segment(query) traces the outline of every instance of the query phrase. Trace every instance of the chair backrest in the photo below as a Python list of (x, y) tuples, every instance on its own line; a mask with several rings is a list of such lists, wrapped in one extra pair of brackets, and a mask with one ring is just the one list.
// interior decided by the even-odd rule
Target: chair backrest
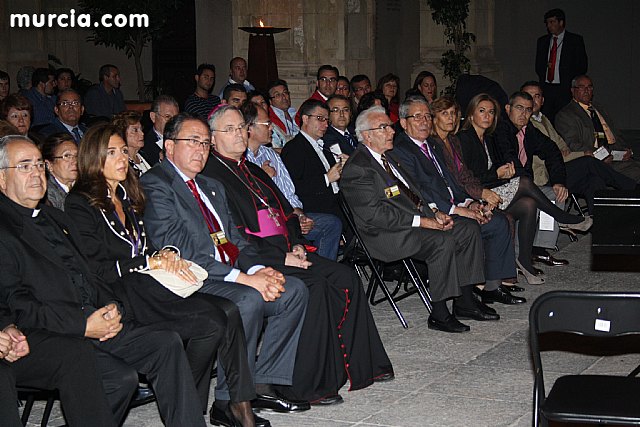
[(529, 317), (531, 336), (547, 332), (567, 332), (586, 336), (605, 337), (611, 337), (635, 333), (640, 333), (640, 293), (581, 292), (555, 291), (543, 294), (535, 301), (531, 308)]
[[(624, 354), (637, 352), (638, 344), (637, 334), (640, 334), (640, 293), (604, 292), (583, 292), (553, 291), (541, 295), (531, 306), (529, 317), (530, 342), (534, 369), (534, 425), (538, 425), (540, 408), (546, 398), (539, 335), (552, 332), (550, 339), (544, 341), (544, 350), (561, 350), (589, 355), (596, 349), (596, 354), (604, 348), (608, 352), (618, 350)], [(568, 336), (561, 335), (559, 340), (555, 333), (568, 333)], [(621, 344), (620, 341), (633, 341), (630, 345)], [(630, 376), (634, 376), (640, 368), (639, 366)]]

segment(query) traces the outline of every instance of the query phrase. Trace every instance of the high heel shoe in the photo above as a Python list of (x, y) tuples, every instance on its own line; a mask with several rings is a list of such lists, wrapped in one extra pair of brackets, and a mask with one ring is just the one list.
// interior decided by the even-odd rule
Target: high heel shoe
[(517, 270), (518, 274), (522, 274), (529, 285), (540, 285), (545, 283), (545, 279), (541, 277), (535, 275), (531, 273), (525, 268), (524, 268), (520, 262), (516, 259)]
[(593, 219), (589, 216), (587, 216), (582, 222), (575, 224), (570, 224), (558, 223), (559, 227), (562, 229), (567, 229), (572, 231), (575, 232), (575, 231), (586, 232), (590, 229), (593, 224)]

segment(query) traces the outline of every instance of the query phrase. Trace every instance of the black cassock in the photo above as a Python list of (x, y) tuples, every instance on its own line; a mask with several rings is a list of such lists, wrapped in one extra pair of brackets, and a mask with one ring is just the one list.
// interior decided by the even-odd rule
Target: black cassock
[[(341, 387), (349, 380), (351, 390), (362, 389), (372, 384), (375, 378), (393, 372), (393, 368), (382, 343), (359, 278), (351, 268), (312, 253), (306, 258), (313, 264), (307, 270), (283, 265), (286, 254), (296, 244), (309, 244), (302, 235), (298, 219), (288, 202), (268, 175), (259, 167), (243, 159), (239, 162), (214, 152), (203, 171), (204, 175), (219, 180), (225, 186), (228, 203), (235, 223), (242, 234), (259, 248), (265, 259), (273, 259), (272, 267), (286, 275), (298, 277), (307, 285), (309, 292), (309, 302), (297, 352), (292, 386), (279, 388), (287, 398), (314, 401), (336, 395)], [(268, 204), (274, 213), (280, 211), (277, 220), (286, 223), (287, 235), (277, 235), (261, 238), (250, 233), (260, 231), (258, 220), (258, 210), (265, 209)]]

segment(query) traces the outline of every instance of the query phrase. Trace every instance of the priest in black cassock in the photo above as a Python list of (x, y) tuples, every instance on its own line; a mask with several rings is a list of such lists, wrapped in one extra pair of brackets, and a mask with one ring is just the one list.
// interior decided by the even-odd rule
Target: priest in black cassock
[(215, 112), (209, 120), (214, 148), (205, 168), (202, 173), (223, 183), (233, 219), (241, 233), (271, 259), (277, 259), (277, 264), (271, 266), (286, 275), (292, 275), (304, 281), (309, 290), (309, 303), (298, 347), (292, 386), (279, 388), (287, 398), (303, 399), (318, 404), (340, 403), (342, 399), (337, 392), (349, 379), (351, 391), (365, 388), (374, 382), (394, 379), (393, 368), (381, 341), (358, 276), (348, 267), (314, 254), (301, 232), (298, 219), (289, 203), (265, 171), (245, 159), (249, 132), (271, 131), (267, 113), (248, 102), (244, 117), (235, 107), (223, 107)]

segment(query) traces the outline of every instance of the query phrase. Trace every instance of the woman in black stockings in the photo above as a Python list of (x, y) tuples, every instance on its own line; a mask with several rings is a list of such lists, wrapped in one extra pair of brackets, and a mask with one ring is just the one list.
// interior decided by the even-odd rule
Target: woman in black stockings
[[(543, 284), (544, 278), (536, 276), (532, 263), (532, 248), (537, 226), (537, 208), (546, 213), (560, 223), (567, 224), (569, 228), (585, 231), (588, 227), (581, 216), (572, 215), (559, 208), (547, 198), (528, 176), (515, 177), (516, 171), (513, 162), (498, 165), (495, 160), (500, 158), (491, 135), (495, 129), (497, 122), (498, 103), (487, 94), (479, 94), (470, 101), (463, 130), (457, 134), (459, 139), (451, 147), (460, 158), (460, 165), (471, 172), (492, 194), (488, 197), (483, 197), (490, 203), (494, 203), (511, 215), (518, 224), (519, 254), (517, 260), (518, 270), (525, 278), (529, 284)], [(435, 128), (439, 127), (434, 119)]]

